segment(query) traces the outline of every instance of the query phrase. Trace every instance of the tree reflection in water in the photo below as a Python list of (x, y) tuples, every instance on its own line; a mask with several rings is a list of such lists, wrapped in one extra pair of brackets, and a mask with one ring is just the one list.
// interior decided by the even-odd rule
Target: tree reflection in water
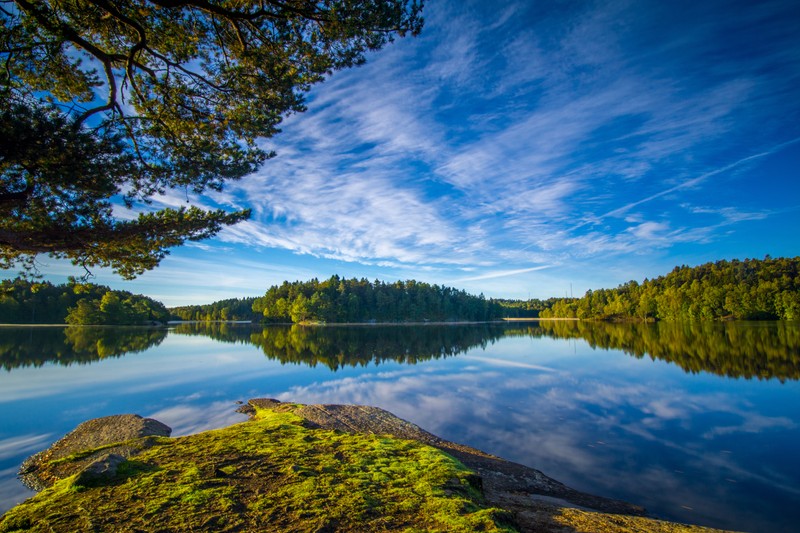
[(0, 365), (7, 370), (22, 367), (40, 367), (48, 363), (53, 363), (68, 366), (72, 364), (87, 364), (109, 357), (118, 357), (131, 353), (138, 353), (158, 345), (166, 338), (167, 332), (166, 328), (73, 326), (71, 327), (28, 327), (22, 328), (12, 327), (0, 329)]
[(392, 326), (381, 325), (369, 326), (278, 326), (252, 327), (222, 323), (193, 323), (179, 325), (174, 332), (183, 334), (206, 335), (223, 342), (248, 342), (259, 347), (267, 357), (282, 363), (304, 364), (311, 366), (323, 365), (334, 371), (344, 367), (365, 366), (371, 363), (393, 362), (409, 364), (456, 355), (478, 347), (485, 347), (503, 337), (508, 329), (505, 325), (492, 323), (440, 326), (433, 325), (417, 326), (404, 325)]
[[(341, 368), (393, 362), (409, 364), (458, 355), (474, 348), (484, 347), (507, 336), (544, 337), (560, 339), (584, 339), (592, 348), (617, 349), (638, 358), (648, 357), (673, 363), (690, 373), (707, 372), (726, 377), (789, 380), (800, 379), (800, 324), (796, 322), (701, 322), (615, 323), (580, 321), (545, 321), (523, 325), (494, 323), (447, 325), (294, 326), (258, 326), (230, 323), (181, 323), (169, 331), (176, 334), (207, 336), (217, 341), (258, 346), (267, 357), (285, 364), (323, 365), (334, 371)], [(63, 365), (90, 363), (105, 358), (143, 351), (160, 344), (169, 332), (164, 328), (114, 327), (11, 327), (0, 330), (0, 365), (6, 369), (55, 363)]]
[(511, 324), (430, 325), (420, 326), (279, 326), (255, 327), (221, 323), (182, 324), (175, 329), (176, 333), (208, 336), (223, 342), (249, 343), (260, 347), (266, 356), (282, 363), (306, 364), (312, 366), (322, 364), (333, 370), (348, 366), (356, 366), (389, 361), (412, 364), (427, 360), (456, 355), (477, 347), (483, 347), (507, 336), (547, 337), (559, 339), (584, 339), (592, 348), (617, 349), (638, 358), (648, 357), (673, 363), (690, 373), (707, 372), (726, 377), (790, 380), (800, 379), (800, 323), (783, 321), (763, 322), (702, 322), (614, 323), (586, 321), (543, 321), (527, 325)]
[(538, 326), (508, 334), (552, 337), (562, 339), (584, 339), (592, 348), (617, 349), (638, 358), (648, 357), (676, 364), (689, 373), (706, 372), (733, 378), (795, 380), (800, 379), (800, 323), (783, 321), (759, 322), (669, 322), (645, 323), (614, 323), (583, 321), (541, 321)]

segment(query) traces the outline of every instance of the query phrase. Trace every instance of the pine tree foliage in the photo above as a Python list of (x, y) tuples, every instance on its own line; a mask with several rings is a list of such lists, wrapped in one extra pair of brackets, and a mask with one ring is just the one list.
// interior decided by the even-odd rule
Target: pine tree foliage
[[(38, 253), (67, 258), (84, 267), (110, 266), (127, 279), (155, 267), (173, 245), (208, 237), (249, 216), (247, 208), (235, 212), (200, 208), (211, 203), (203, 199), (185, 208), (153, 210), (148, 205), (154, 196), (173, 190), (195, 195), (221, 190), (224, 184), (254, 171), (273, 155), (258, 146), (257, 139), (274, 135), (284, 116), (304, 110), (304, 94), (335, 70), (362, 64), (368, 51), (379, 49), (398, 35), (417, 34), (422, 27), (421, 1), (405, 0), (0, 0), (0, 136), (0, 266), (22, 265), (32, 269)], [(133, 213), (116, 213), (111, 204), (137, 208)]]

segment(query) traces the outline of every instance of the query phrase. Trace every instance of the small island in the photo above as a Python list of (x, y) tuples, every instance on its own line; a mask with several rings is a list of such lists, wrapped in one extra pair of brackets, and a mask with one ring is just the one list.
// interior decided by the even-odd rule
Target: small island
[(42, 492), (0, 517), (0, 533), (43, 529), (65, 533), (83, 530), (174, 531), (473, 531), (600, 532), (711, 532), (716, 530), (649, 519), (643, 509), (632, 504), (584, 494), (569, 488), (537, 471), (437, 437), (378, 408), (352, 405), (304, 405), (257, 398), (241, 407), (252, 419), (229, 427), (178, 438), (168, 438), (171, 430), (160, 422), (135, 415), (120, 415), (87, 421), (46, 450), (27, 459), (20, 472), (24, 482)]

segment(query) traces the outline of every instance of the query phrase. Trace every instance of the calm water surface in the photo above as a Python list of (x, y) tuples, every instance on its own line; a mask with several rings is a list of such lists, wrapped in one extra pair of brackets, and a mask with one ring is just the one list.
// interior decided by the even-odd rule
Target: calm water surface
[(800, 323), (760, 323), (624, 325), (544, 322), (537, 324), (457, 326), (255, 327), (240, 325), (181, 325), (168, 329), (0, 327), (0, 471), (0, 512), (31, 495), (15, 478), (23, 458), (42, 449), (86, 419), (118, 413), (136, 413), (161, 420), (173, 428), (173, 435), (183, 435), (244, 420), (234, 412), (236, 402), (259, 396), (309, 403), (353, 403), (380, 406), (439, 435), (536, 468), (576, 489), (641, 504), (657, 517), (725, 528), (755, 531), (799, 531), (800, 509)]

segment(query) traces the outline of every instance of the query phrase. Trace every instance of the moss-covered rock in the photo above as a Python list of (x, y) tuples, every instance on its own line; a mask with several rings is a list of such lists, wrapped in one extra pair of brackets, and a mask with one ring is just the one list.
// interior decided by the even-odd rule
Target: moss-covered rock
[[(249, 404), (252, 420), (226, 428), (174, 439), (149, 436), (124, 440), (124, 445), (104, 444), (98, 448), (136, 450), (126, 457), (92, 448), (88, 453), (39, 454), (41, 467), (52, 474), (53, 484), (34, 497), (9, 511), (0, 520), (0, 532), (25, 531), (77, 532), (84, 531), (454, 531), (702, 531), (686, 526), (658, 522), (636, 515), (644, 511), (629, 504), (580, 494), (535, 471), (438, 438), (380, 409), (355, 406), (307, 406), (256, 399)], [(629, 515), (574, 509), (570, 499), (607, 510), (622, 510)]]
[[(0, 523), (0, 531), (41, 530), (65, 532), (88, 531), (379, 531), (392, 530), (425, 531), (510, 531), (503, 520), (508, 515), (486, 505), (470, 471), (443, 452), (418, 442), (366, 434), (349, 434), (333, 430), (308, 428), (301, 417), (289, 411), (259, 410), (251, 421), (218, 430), (176, 439), (159, 439), (135, 456), (116, 466), (115, 475), (94, 478), (91, 483), (83, 484), (81, 473), (66, 477), (6, 514)], [(56, 460), (64, 464), (84, 459), (74, 454)]]
[(81, 423), (72, 431), (45, 450), (30, 457), (24, 462), (20, 470), (20, 478), (26, 486), (38, 491), (50, 486), (58, 480), (80, 473), (105, 455), (114, 454), (123, 457), (134, 456), (153, 444), (154, 440), (146, 437), (169, 437), (172, 431), (170, 427), (156, 420), (131, 414), (125, 414), (97, 418)]

